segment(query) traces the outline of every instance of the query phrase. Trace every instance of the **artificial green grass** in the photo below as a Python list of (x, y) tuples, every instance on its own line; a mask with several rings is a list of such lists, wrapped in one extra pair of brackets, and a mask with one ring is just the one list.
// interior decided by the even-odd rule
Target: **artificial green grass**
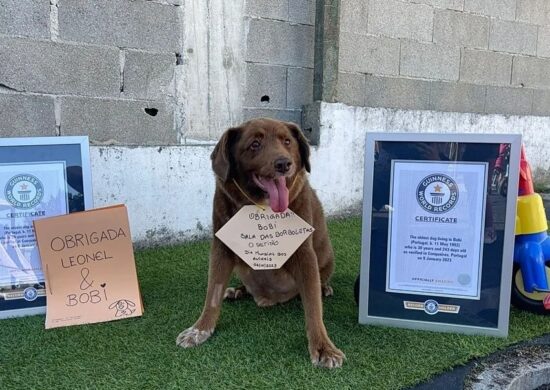
[(299, 300), (269, 308), (257, 308), (251, 299), (224, 304), (216, 332), (206, 343), (194, 349), (186, 350), (176, 346), (175, 340), (180, 331), (193, 324), (200, 314), (206, 288), (209, 242), (192, 243), (181, 246), (140, 251), (135, 254), (145, 310), (143, 317), (106, 323), (45, 330), (43, 316), (0, 320), (0, 389), (7, 389), (211, 389), (302, 388), (323, 389), (397, 389), (413, 385), (445, 370), (513, 343), (550, 332), (550, 321), (545, 317), (513, 310), (510, 323), (510, 336), (506, 339), (478, 336), (470, 336), (357, 325), (358, 310), (353, 297), (353, 285), (359, 269), (361, 234), (360, 219), (353, 218), (330, 222), (329, 226), (336, 255), (336, 269), (332, 282), (336, 294), (324, 301), (325, 323), (332, 340), (348, 357), (341, 369), (327, 370), (313, 367), (309, 360), (302, 307)]

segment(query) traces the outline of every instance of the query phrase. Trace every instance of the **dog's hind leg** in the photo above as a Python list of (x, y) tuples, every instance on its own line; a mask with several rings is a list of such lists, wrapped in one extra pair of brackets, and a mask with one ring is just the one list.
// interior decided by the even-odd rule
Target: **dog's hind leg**
[(332, 295), (334, 295), (333, 287), (328, 284), (324, 285), (322, 285), (321, 290), (323, 298), (324, 297), (334, 296)]
[(322, 296), (325, 297), (331, 296), (335, 293), (329, 283), (334, 270), (334, 257), (330, 249), (330, 258), (325, 261), (323, 267), (319, 271), (320, 275), (321, 287)]
[(224, 296), (224, 300), (227, 300), (232, 301), (241, 299), (246, 297), (250, 295), (244, 285), (235, 288), (231, 287), (226, 289), (225, 292)]

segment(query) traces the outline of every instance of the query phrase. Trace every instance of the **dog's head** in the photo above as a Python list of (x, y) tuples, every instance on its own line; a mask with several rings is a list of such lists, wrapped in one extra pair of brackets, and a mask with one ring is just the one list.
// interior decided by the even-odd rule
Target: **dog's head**
[(228, 129), (222, 136), (211, 155), (213, 171), (223, 183), (235, 180), (253, 196), (258, 199), (267, 197), (273, 211), (280, 212), (288, 209), (289, 199), (289, 186), (293, 181), (295, 176), (303, 170), (310, 171), (309, 154), (310, 154), (308, 142), (296, 124), (263, 118), (248, 121), (238, 127)]

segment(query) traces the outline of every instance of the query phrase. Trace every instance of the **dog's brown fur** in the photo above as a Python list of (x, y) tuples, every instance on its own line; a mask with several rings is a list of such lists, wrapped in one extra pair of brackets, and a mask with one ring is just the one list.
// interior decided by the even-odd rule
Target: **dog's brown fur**
[[(181, 333), (177, 339), (177, 344), (183, 347), (193, 347), (207, 340), (214, 331), (220, 312), (223, 298), (235, 299), (249, 293), (259, 306), (268, 306), (287, 301), (297, 295), (301, 297), (305, 313), (307, 334), (311, 359), (315, 365), (331, 368), (341, 366), (345, 356), (330, 340), (322, 319), (322, 295), (332, 295), (332, 290), (328, 283), (334, 267), (333, 251), (328, 236), (325, 218), (319, 200), (307, 181), (306, 172), (310, 170), (308, 142), (295, 124), (266, 119), (256, 119), (226, 131), (216, 146), (211, 156), (213, 169), (217, 177), (213, 213), (213, 231), (218, 231), (243, 206), (251, 203), (235, 185), (233, 178), (255, 203), (266, 203), (266, 194), (252, 180), (253, 173), (268, 178), (284, 175), (289, 189), (289, 208), (315, 228), (314, 232), (279, 270), (253, 270), (218, 239), (214, 237), (211, 250), (207, 293), (202, 314), (195, 324)], [(233, 270), (245, 286), (235, 289), (225, 289)], [(285, 169), (277, 168), (277, 162), (288, 161)]]

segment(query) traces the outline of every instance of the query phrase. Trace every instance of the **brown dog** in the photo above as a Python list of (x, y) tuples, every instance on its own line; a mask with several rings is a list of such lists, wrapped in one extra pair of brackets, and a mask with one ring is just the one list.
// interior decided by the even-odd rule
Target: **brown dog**
[[(236, 299), (248, 293), (252, 295), (258, 306), (268, 306), (287, 301), (299, 294), (303, 303), (311, 360), (316, 365), (331, 368), (341, 366), (345, 356), (330, 340), (322, 319), (322, 295), (332, 295), (332, 288), (327, 284), (334, 268), (332, 248), (328, 236), (326, 223), (320, 202), (307, 181), (306, 172), (310, 171), (309, 146), (301, 131), (295, 124), (266, 119), (256, 119), (227, 130), (217, 144), (211, 156), (213, 169), (217, 177), (213, 207), (213, 231), (217, 231), (237, 213), (242, 206), (251, 204), (250, 199), (259, 204), (269, 203), (274, 212), (280, 212), (289, 208), (315, 228), (314, 232), (297, 250), (279, 270), (253, 270), (215, 236), (213, 240), (210, 258), (207, 294), (201, 316), (193, 326), (181, 332), (177, 339), (177, 344), (185, 348), (196, 346), (207, 340), (213, 332), (219, 316), (223, 298)], [(237, 289), (225, 289), (233, 270), (245, 286)]]

